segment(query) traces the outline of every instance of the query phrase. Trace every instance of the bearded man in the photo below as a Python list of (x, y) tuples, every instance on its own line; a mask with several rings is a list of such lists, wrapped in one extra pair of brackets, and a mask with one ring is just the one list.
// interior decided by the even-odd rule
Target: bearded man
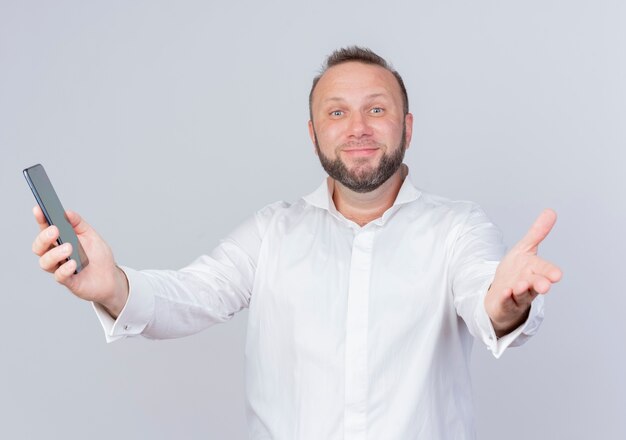
[(38, 207), (33, 211), (41, 229), (33, 245), (42, 267), (79, 297), (93, 302), (108, 341), (139, 335), (154, 339), (185, 336), (227, 320), (244, 308), (249, 308), (245, 357), (248, 428), (250, 439), (377, 439), (468, 439), (475, 438), (469, 368), (472, 340), (476, 338), (499, 357), (507, 347), (521, 344), (536, 332), (543, 316), (543, 295), (561, 278), (561, 269), (537, 256), (538, 244), (547, 236), (557, 217), (552, 210), (544, 210), (524, 238), (505, 255), (500, 232), (475, 203), (445, 199), (415, 188), (403, 159), (412, 137), (413, 120), (403, 79), (385, 60), (368, 49), (351, 46), (331, 53), (311, 88), (309, 131), (314, 149), (329, 177), (312, 193), (293, 203), (279, 202), (262, 208), (211, 251), (180, 271), (138, 270), (117, 266), (110, 248), (77, 213), (67, 212), (91, 263), (77, 275), (68, 244), (54, 247), (59, 229), (48, 225)]

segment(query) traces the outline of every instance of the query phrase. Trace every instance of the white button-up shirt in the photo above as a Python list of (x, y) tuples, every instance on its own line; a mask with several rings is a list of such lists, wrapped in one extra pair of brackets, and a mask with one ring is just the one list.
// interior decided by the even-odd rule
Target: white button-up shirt
[(468, 366), (473, 336), (482, 341), (498, 358), (508, 345), (519, 345), (536, 331), (543, 317), (543, 296), (534, 300), (526, 323), (498, 340), (484, 308), (484, 298), (504, 250), (500, 232), (475, 203), (445, 199), (417, 190), (407, 176), (392, 207), (379, 218), (362, 227), (341, 215), (332, 202), (333, 181), (329, 178), (316, 191), (292, 204), (281, 202), (267, 206), (233, 232), (211, 252), (178, 271), (137, 271), (125, 267), (131, 291), (125, 308), (115, 322), (103, 309), (95, 306), (109, 341), (139, 334), (153, 339), (185, 336), (229, 319), (245, 306), (249, 308), (245, 360), (248, 427), (251, 439), (297, 440), (343, 439), (347, 440), (474, 439), (472, 396)]

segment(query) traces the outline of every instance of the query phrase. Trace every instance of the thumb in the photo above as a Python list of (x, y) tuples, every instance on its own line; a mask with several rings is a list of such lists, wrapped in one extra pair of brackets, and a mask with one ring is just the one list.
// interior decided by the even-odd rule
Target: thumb
[(552, 229), (556, 221), (557, 217), (556, 212), (549, 208), (542, 211), (524, 237), (517, 243), (516, 247), (522, 251), (536, 253), (539, 245), (546, 237)]
[(90, 225), (77, 213), (73, 211), (66, 210), (65, 214), (67, 219), (77, 234), (83, 234), (94, 231), (93, 230)]

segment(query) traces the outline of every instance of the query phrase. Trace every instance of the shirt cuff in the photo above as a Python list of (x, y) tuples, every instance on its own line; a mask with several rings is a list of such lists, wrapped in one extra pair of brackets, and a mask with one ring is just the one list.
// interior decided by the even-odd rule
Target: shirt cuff
[(532, 301), (528, 319), (518, 327), (507, 334), (499, 338), (497, 337), (491, 321), (486, 311), (484, 304), (484, 297), (487, 293), (488, 287), (486, 286), (485, 292), (479, 304), (476, 309), (476, 320), (482, 339), (492, 353), (496, 358), (500, 358), (506, 349), (506, 348), (521, 345), (537, 332), (540, 325), (544, 317), (544, 299), (543, 295), (539, 295)]
[(147, 277), (139, 271), (124, 266), (120, 266), (128, 279), (129, 287), (129, 294), (125, 305), (116, 320), (109, 314), (103, 306), (97, 303), (92, 303), (95, 311), (104, 331), (107, 343), (113, 342), (127, 337), (139, 335), (146, 327), (149, 323), (154, 313), (155, 303), (150, 284)]

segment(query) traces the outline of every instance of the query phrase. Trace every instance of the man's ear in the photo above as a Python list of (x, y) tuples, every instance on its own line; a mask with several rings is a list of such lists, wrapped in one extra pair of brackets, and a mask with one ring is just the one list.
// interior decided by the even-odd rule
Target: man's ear
[(308, 123), (308, 127), (309, 135), (314, 147), (314, 152), (317, 156), (317, 146), (315, 137), (315, 133), (313, 124), (312, 120), (309, 120)]
[(408, 112), (405, 116), (405, 150), (409, 148), (410, 144), (412, 138), (413, 124), (414, 119), (412, 114)]

